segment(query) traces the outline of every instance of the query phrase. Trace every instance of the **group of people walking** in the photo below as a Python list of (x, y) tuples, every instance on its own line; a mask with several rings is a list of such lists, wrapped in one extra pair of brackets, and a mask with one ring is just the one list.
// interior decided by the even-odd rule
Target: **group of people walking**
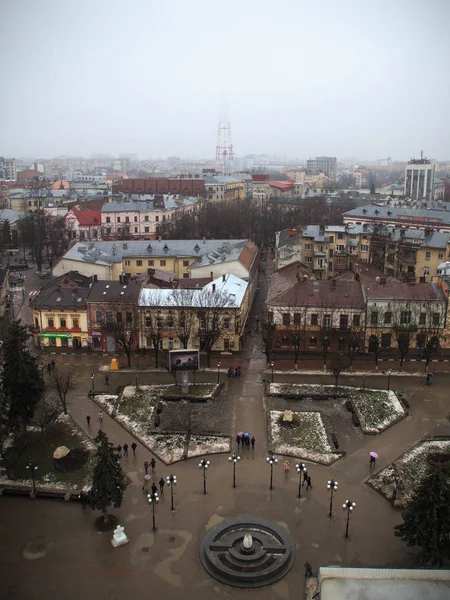
[(237, 367), (229, 367), (228, 370), (227, 375), (228, 373), (228, 378), (237, 377), (239, 377), (241, 374), (241, 367), (239, 366)]
[[(127, 443), (126, 442), (123, 446), (119, 444), (117, 447), (117, 451), (119, 459), (123, 457), (121, 456), (128, 457), (128, 453), (129, 447)], [(134, 457), (136, 456), (136, 452), (137, 446), (136, 442), (132, 442), (131, 447)]]
[[(302, 486), (306, 484), (306, 489), (312, 489), (312, 482), (311, 477), (308, 473), (308, 472), (304, 471), (303, 474)], [(290, 471), (290, 462), (286, 459), (283, 464), (285, 476), (288, 476)]]
[(254, 436), (249, 437), (251, 435), (247, 432), (243, 433), (238, 433), (236, 438), (236, 442), (238, 447), (238, 449), (242, 443), (242, 448), (247, 447), (245, 448), (250, 448), (254, 449), (256, 440)]
[[(150, 484), (152, 477), (149, 472), (149, 467), (151, 467), (152, 474), (155, 474), (156, 465), (156, 461), (153, 457), (150, 462), (147, 460), (144, 461), (144, 466), (145, 472), (142, 490), (144, 494), (148, 494), (150, 489), (152, 495), (158, 492), (158, 488), (155, 482), (156, 478), (150, 486)], [(160, 494), (163, 495), (164, 485), (165, 487), (165, 481), (162, 476), (158, 482)]]

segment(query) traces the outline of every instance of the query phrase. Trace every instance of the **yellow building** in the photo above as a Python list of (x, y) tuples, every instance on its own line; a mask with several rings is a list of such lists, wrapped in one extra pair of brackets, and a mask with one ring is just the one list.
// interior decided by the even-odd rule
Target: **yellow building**
[(76, 272), (71, 272), (55, 280), (50, 281), (30, 303), (33, 310), (33, 327), (35, 342), (38, 347), (60, 349), (75, 350), (88, 347), (88, 328), (86, 299), (89, 293), (90, 280)]

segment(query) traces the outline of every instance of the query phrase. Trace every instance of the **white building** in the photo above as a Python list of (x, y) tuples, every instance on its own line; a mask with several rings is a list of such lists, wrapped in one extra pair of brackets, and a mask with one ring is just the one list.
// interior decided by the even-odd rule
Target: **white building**
[(405, 167), (405, 195), (410, 198), (416, 200), (420, 200), (425, 199), (431, 201), (434, 199), (434, 188), (435, 172), (436, 164), (425, 158), (421, 157), (420, 159), (413, 159), (409, 161)]
[(14, 158), (10, 159), (5, 158), (0, 156), (0, 179), (11, 180), (17, 180), (16, 160)]

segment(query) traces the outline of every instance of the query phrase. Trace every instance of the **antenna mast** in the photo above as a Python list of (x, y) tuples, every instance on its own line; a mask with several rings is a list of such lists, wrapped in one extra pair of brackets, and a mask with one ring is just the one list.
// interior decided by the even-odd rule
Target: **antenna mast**
[(229, 120), (219, 120), (218, 125), (216, 152), (216, 171), (225, 175), (229, 175), (233, 171), (234, 161), (234, 153), (231, 138), (231, 126)]

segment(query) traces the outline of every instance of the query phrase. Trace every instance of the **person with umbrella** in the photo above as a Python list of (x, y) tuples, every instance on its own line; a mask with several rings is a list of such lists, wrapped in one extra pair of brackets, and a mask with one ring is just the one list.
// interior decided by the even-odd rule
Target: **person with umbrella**
[(376, 452), (372, 451), (371, 453), (370, 451), (370, 457), (369, 466), (371, 467), (375, 466), (376, 462), (377, 457), (378, 459), (378, 455)]
[(243, 431), (237, 433), (237, 435), (236, 440), (238, 448), (239, 448), (241, 442), (243, 437)]

